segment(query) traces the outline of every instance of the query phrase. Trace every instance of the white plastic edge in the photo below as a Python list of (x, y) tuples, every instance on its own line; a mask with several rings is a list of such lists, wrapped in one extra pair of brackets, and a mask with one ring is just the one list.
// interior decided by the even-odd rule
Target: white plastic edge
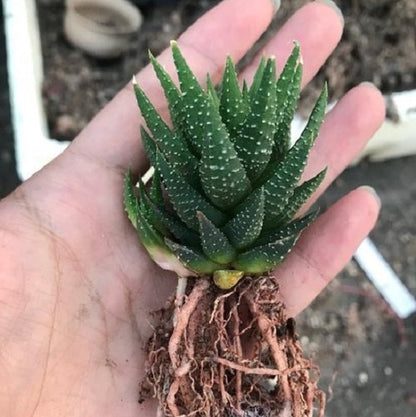
[(49, 137), (42, 99), (42, 81), (43, 77), (42, 58), (35, 0), (3, 0), (3, 4), (6, 38), (8, 73), (12, 119), (15, 141), (16, 166), (19, 177), (23, 180), (28, 178), (58, 155), (68, 146), (68, 142), (59, 142)]
[[(42, 63), (42, 58), (35, 0), (3, 0), (4, 10), (10, 92), (13, 122), (15, 137), (16, 163), (18, 174), (23, 180), (29, 177), (58, 155), (68, 146), (68, 142), (62, 142), (50, 139), (43, 106), (41, 91), (43, 74)], [(412, 154), (416, 154), (416, 89), (401, 93), (395, 93), (389, 97), (396, 108), (400, 123), (386, 121), (357, 159), (356, 162), (365, 157), (375, 161)], [(296, 117), (293, 126), (293, 136), (297, 138), (306, 121), (300, 117)]]
[[(353, 163), (353, 166), (365, 158), (375, 162), (416, 154), (416, 90), (408, 90), (410, 91), (397, 92), (385, 97), (386, 101), (389, 101), (389, 105), (397, 115), (399, 121), (395, 122), (390, 120), (386, 120), (360, 153)], [(297, 114), (292, 122), (292, 139), (294, 143), (301, 133), (307, 121)], [(332, 102), (327, 109), (328, 112), (337, 104)]]
[(382, 256), (370, 239), (366, 238), (361, 244), (355, 253), (354, 257), (369, 279), (375, 286), (386, 301), (400, 318), (404, 319), (408, 317), (416, 311), (416, 300)]

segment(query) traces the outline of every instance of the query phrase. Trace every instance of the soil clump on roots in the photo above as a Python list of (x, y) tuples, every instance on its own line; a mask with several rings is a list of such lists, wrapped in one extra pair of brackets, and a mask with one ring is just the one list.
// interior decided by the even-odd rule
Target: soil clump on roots
[(295, 331), (294, 319), (285, 317), (284, 306), (278, 297), (278, 283), (272, 275), (258, 278), (246, 277), (235, 287), (227, 292), (221, 291), (206, 277), (192, 282), (185, 294), (172, 300), (169, 307), (161, 312), (161, 320), (147, 346), (148, 352), (146, 379), (141, 385), (141, 401), (153, 396), (158, 398), (160, 405), (160, 414), (167, 417), (190, 416), (212, 417), (221, 416), (271, 417), (275, 416), (284, 417), (324, 416), (325, 396), (317, 387), (318, 368), (302, 356), (302, 350)]

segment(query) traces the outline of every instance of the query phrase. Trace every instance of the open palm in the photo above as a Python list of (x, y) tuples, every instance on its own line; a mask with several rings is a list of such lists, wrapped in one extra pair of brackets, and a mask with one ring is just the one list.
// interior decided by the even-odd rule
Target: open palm
[[(150, 261), (127, 220), (122, 207), (122, 183), (125, 170), (130, 167), (138, 174), (147, 169), (138, 134), (140, 119), (130, 85), (119, 93), (98, 115), (63, 154), (0, 203), (0, 415), (9, 417), (94, 416), (147, 417), (155, 414), (155, 406), (152, 402), (142, 405), (137, 403), (139, 381), (143, 375), (144, 363), (143, 347), (151, 331), (152, 313), (163, 305), (175, 286), (175, 276), (161, 270)], [(295, 315), (308, 305), (350, 258), (356, 247), (373, 226), (378, 212), (378, 201), (368, 189), (362, 188), (350, 193), (317, 219), (303, 235), (292, 254), (276, 272), (281, 284), (281, 291), (290, 314)], [(202, 80), (209, 71), (215, 80), (219, 78), (227, 53), (237, 62), (259, 37), (272, 18), (273, 8), (270, 0), (224, 0), (181, 36), (178, 44), (195, 72)], [(361, 85), (348, 93), (328, 115), (314, 148), (305, 175), (310, 178), (328, 164), (330, 171), (314, 198), (321, 193), (358, 152), (380, 124), (384, 116), (383, 100), (377, 90), (367, 85)], [(285, 62), (295, 39), (301, 43), (304, 62), (304, 84), (310, 80), (339, 40), (343, 26), (339, 15), (325, 3), (313, 2), (300, 9), (280, 30), (262, 51), (267, 55), (276, 55), (280, 63)], [(161, 111), (166, 108), (162, 93), (150, 69), (146, 68), (138, 74), (138, 81)], [(167, 52), (160, 59), (170, 71), (173, 67)], [(250, 80), (254, 64), (241, 75)]]

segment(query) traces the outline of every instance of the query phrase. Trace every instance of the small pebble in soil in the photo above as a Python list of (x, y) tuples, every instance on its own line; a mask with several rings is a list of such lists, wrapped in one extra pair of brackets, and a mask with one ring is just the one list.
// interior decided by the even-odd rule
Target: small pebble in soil
[(66, 114), (59, 116), (56, 121), (55, 130), (55, 131), (59, 138), (67, 138), (75, 134), (78, 127), (77, 123), (76, 122), (72, 116)]
[(6, 150), (5, 150), (1, 152), (0, 157), (1, 162), (7, 164), (5, 163), (9, 163), (11, 161), (12, 157), (10, 152)]
[(367, 373), (365, 372), (360, 372), (358, 376), (358, 385), (360, 386), (364, 386), (368, 383), (369, 377)]
[(387, 366), (384, 369), (384, 374), (387, 376), (391, 376), (393, 373), (393, 369), (391, 367)]

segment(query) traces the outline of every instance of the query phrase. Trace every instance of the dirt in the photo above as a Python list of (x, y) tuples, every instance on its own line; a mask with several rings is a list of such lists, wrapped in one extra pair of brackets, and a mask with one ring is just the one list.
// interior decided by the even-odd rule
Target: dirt
[[(341, 7), (345, 20), (345, 26), (342, 40), (333, 54), (313, 82), (305, 89), (304, 94), (309, 108), (319, 94), (319, 87), (326, 79), (332, 99), (338, 99), (348, 90), (362, 81), (371, 81), (386, 94), (396, 91), (401, 91), (416, 88), (416, 27), (414, 23), (416, 19), (416, 2), (412, 0), (340, 0), (336, 3)], [(298, 5), (306, 3), (302, 0), (290, 1), (291, 6), (288, 15)]]
[[(300, 333), (304, 336), (304, 346), (322, 368), (321, 387), (332, 397), (327, 406), (327, 417), (388, 417), (392, 416), (411, 417), (416, 416), (416, 314), (403, 321), (394, 315), (354, 261), (351, 261), (338, 277), (298, 319)], [(382, 211), (377, 225), (370, 237), (412, 294), (416, 297), (416, 184), (408, 180), (416, 175), (416, 156), (374, 164), (363, 162), (358, 166), (347, 170), (332, 186), (321, 200), (320, 205), (323, 209), (349, 191), (366, 183), (375, 188), (382, 202)]]
[(120, 88), (126, 84), (137, 71), (148, 63), (148, 49), (157, 55), (174, 39), (199, 16), (217, 2), (212, 0), (182, 1), (175, 6), (169, 5), (155, 8), (147, 7), (143, 9), (144, 22), (139, 32), (131, 37), (128, 49), (125, 55), (119, 59), (104, 61), (88, 57), (67, 43), (62, 32), (63, 24), (64, 0), (37, 0), (44, 63), (45, 79), (43, 87), (43, 95), (47, 113), (51, 136), (58, 139), (72, 139), (86, 124), (116, 93)]
[[(134, 73), (148, 62), (147, 53), (149, 49), (156, 55), (203, 13), (218, 2), (218, 0), (184, 0), (159, 2), (165, 6), (155, 7), (147, 6), (143, 8), (144, 22), (138, 33), (132, 36), (127, 53), (119, 60), (101, 61), (88, 57), (65, 41), (62, 31), (64, 0), (37, 0), (44, 59), (45, 80), (43, 90), (51, 136), (58, 139), (72, 139), (82, 128), (115, 94), (125, 84), (129, 81)], [(416, 25), (416, 2), (412, 0), (339, 0), (345, 18), (345, 29), (342, 42), (312, 84), (304, 91), (302, 108), (305, 112), (316, 99), (324, 81), (328, 81), (331, 99), (336, 99), (353, 86), (363, 81), (372, 81), (385, 92), (416, 88)], [(267, 34), (258, 46), (268, 38), (295, 10), (309, 1), (305, 0), (291, 0), (283, 3)]]
[[(355, 262), (351, 261), (338, 278), (297, 320), (302, 343), (305, 349), (321, 367), (322, 375), (320, 386), (328, 393), (329, 399), (326, 416), (331, 417), (389, 417), (393, 416), (412, 417), (416, 415), (416, 315), (403, 321), (394, 316)], [(127, 54), (121, 59), (109, 62), (100, 62), (87, 57), (67, 44), (62, 35), (63, 0), (37, 0), (44, 50), (45, 83), (44, 94), (52, 137), (71, 139), (82, 127), (147, 60), (147, 48), (157, 54), (195, 19), (217, 1), (211, 0), (179, 1), (177, 6), (169, 5), (159, 8), (144, 8), (145, 20), (140, 32), (133, 38)], [(349, 88), (362, 81), (372, 81), (385, 92), (416, 88), (416, 2), (412, 0), (343, 0), (337, 2), (343, 8), (346, 24), (343, 40), (334, 54), (321, 71), (316, 82), (308, 87), (305, 94), (304, 109), (309, 106), (324, 79), (328, 80), (332, 98), (336, 99)], [(381, 252), (415, 297), (416, 295), (416, 184), (412, 179), (416, 177), (416, 156), (376, 164), (363, 163), (346, 171), (335, 183), (320, 203), (323, 209), (348, 191), (364, 183), (373, 186), (380, 196), (383, 206), (380, 220), (371, 237)], [(271, 27), (274, 31), (304, 0), (286, 1)]]

